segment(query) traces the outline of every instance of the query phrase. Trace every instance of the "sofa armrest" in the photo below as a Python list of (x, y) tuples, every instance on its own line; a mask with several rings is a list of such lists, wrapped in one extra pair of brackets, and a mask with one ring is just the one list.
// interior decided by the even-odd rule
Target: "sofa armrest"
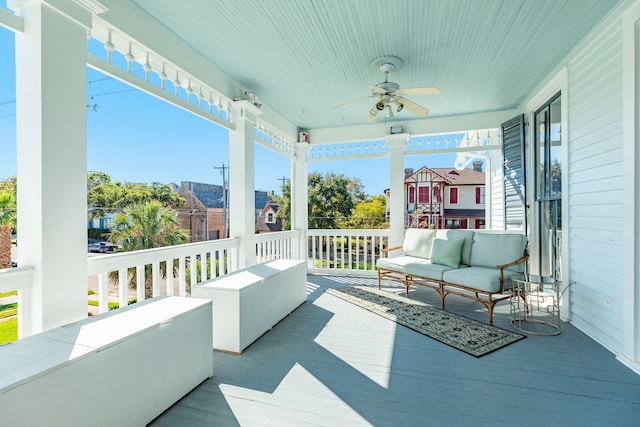
[(404, 247), (401, 245), (397, 246), (383, 249), (381, 251), (381, 256), (383, 257), (387, 257), (389, 252), (391, 251), (398, 250), (402, 249)]
[(498, 265), (495, 267), (499, 270), (500, 274), (500, 293), (504, 293), (504, 269), (520, 264), (527, 261), (530, 254), (526, 253), (523, 256), (512, 262), (507, 264), (502, 265)]

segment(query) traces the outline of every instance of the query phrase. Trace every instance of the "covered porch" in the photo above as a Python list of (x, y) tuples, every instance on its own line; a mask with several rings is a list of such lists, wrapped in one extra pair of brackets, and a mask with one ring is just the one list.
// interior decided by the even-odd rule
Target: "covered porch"
[[(382, 27), (388, 43), (360, 55), (352, 49), (351, 37), (372, 37), (361, 22), (342, 21), (347, 15), (366, 21), (381, 17), (360, 3), (292, 2), (266, 6), (244, 1), (212, 12), (208, 1), (191, 2), (178, 9), (172, 1), (65, 0), (11, 1), (0, 12), (0, 30), (15, 33), (18, 220), (20, 231), (19, 268), (0, 271), (0, 291), (18, 290), (19, 337), (27, 337), (86, 318), (87, 277), (98, 277), (100, 312), (108, 311), (108, 273), (136, 268), (139, 279), (151, 265), (154, 295), (188, 295), (191, 285), (268, 260), (288, 257), (308, 261), (308, 301), (239, 356), (214, 353), (214, 375), (154, 422), (158, 425), (300, 423), (425, 424), (582, 424), (625, 423), (638, 417), (640, 358), (640, 300), (639, 243), (640, 191), (638, 138), (640, 1), (590, 2), (591, 8), (549, 1), (524, 1), (521, 6), (481, 1), (438, 3), (405, 2), (399, 9), (412, 32), (396, 39), (388, 24)], [(528, 235), (532, 272), (541, 272), (553, 247), (553, 269), (542, 272), (560, 275), (564, 286), (562, 305), (563, 334), (552, 338), (530, 337), (478, 361), (322, 293), (324, 289), (355, 282), (373, 286), (376, 250), (402, 243), (405, 226), (403, 191), (404, 161), (408, 155), (455, 154), (459, 168), (478, 158), (486, 162), (487, 229), (518, 229)], [(229, 130), (229, 202), (230, 238), (157, 249), (86, 258), (86, 70), (88, 66)], [(454, 29), (453, 16), (483, 16), (503, 7), (511, 31), (484, 23), (479, 44), (496, 48), (468, 63), (466, 56), (479, 49), (471, 32), (462, 40), (448, 32), (439, 64), (459, 50), (451, 69), (440, 71), (441, 101), (418, 97), (432, 108), (429, 118), (400, 113), (364, 125), (368, 109), (357, 103), (338, 113), (330, 107), (361, 95), (362, 84), (380, 76), (359, 70), (375, 58), (397, 53), (404, 45), (421, 65), (404, 75), (408, 86), (424, 85), (425, 70), (437, 68), (422, 50), (439, 46), (427, 30), (447, 23)], [(388, 230), (308, 230), (307, 171), (313, 161), (387, 159), (391, 194)], [(255, 144), (260, 144), (291, 160), (291, 231), (258, 236), (254, 233)], [(545, 106), (560, 93), (562, 104), (548, 120), (561, 124), (557, 133), (542, 136), (557, 142), (562, 162), (546, 178), (560, 177), (561, 197), (537, 194), (543, 155), (535, 150)], [(504, 190), (520, 172), (505, 176), (504, 124), (514, 117), (522, 117), (522, 164), (527, 183), (510, 195)], [(448, 309), (483, 321), (486, 317), (479, 304), (456, 300)], [(187, 268), (193, 260), (221, 259), (220, 269), (202, 272)], [(532, 20), (546, 48), (513, 29)], [(306, 28), (292, 27), (298, 6), (315, 18)], [(549, 211), (562, 216), (553, 236), (543, 233)], [(285, 71), (306, 77), (294, 80), (300, 89), (294, 90), (274, 76)], [(176, 262), (178, 274), (161, 281), (161, 267)], [(128, 302), (127, 284), (123, 278), (117, 285), (121, 307)], [(413, 290), (412, 297), (432, 303), (430, 290)], [(496, 325), (509, 329), (507, 312), (496, 313)], [(509, 56), (499, 48), (505, 39), (515, 43)], [(248, 67), (229, 52), (256, 59)], [(387, 14), (395, 14), (385, 2), (372, 2)], [(260, 44), (260, 31), (268, 31), (270, 46)], [(330, 70), (313, 61), (314, 49)], [(328, 259), (343, 259), (339, 266), (322, 264)], [(298, 55), (280, 59), (278, 49)], [(521, 205), (510, 210), (514, 193)], [(137, 301), (145, 300), (143, 287), (139, 287)], [(564, 33), (562, 23), (576, 27)], [(391, 283), (384, 287), (398, 293)]]

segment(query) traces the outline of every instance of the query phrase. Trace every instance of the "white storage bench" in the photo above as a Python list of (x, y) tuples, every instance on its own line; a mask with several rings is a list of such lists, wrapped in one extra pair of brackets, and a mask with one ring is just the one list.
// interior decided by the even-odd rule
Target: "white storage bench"
[(200, 383), (213, 375), (213, 352), (211, 348), (211, 324), (212, 308), (211, 301), (177, 297), (158, 297), (28, 337), (0, 347), (0, 404), (1, 424), (9, 426), (101, 426), (146, 425)]
[(192, 287), (191, 293), (193, 297), (211, 299), (213, 303), (213, 349), (220, 350), (238, 354), (300, 305), (306, 301), (306, 261), (282, 259), (251, 266), (233, 273), (206, 281)]

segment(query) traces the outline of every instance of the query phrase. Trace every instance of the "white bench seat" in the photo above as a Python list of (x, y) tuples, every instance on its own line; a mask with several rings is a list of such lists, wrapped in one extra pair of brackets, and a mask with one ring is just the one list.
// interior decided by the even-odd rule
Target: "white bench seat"
[(282, 259), (251, 266), (233, 273), (206, 281), (192, 287), (192, 296), (199, 298), (206, 298), (213, 301), (213, 349), (238, 354), (299, 306), (306, 301), (306, 261)]
[(213, 375), (213, 353), (211, 349), (211, 301), (191, 298), (171, 297), (158, 297), (21, 339), (0, 347), (0, 410), (3, 425), (50, 426), (93, 425), (145, 425), (202, 382)]

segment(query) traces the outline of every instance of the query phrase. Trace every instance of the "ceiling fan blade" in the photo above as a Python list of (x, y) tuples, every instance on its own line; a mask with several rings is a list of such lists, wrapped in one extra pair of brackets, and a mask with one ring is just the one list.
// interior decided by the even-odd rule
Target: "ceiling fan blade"
[(397, 89), (394, 94), (401, 95), (439, 95), (441, 92), (439, 88), (435, 87), (418, 87), (414, 88)]
[(365, 85), (365, 87), (371, 89), (373, 94), (372, 96), (378, 96), (387, 94), (387, 93), (386, 89), (376, 85)]
[(416, 115), (421, 116), (426, 116), (429, 114), (429, 110), (414, 102), (402, 97), (398, 97), (396, 100), (400, 103), (407, 109)]
[(356, 103), (369, 99), (373, 97), (373, 95), (371, 96), (369, 96), (351, 101), (332, 107), (332, 109), (336, 109), (339, 108), (352, 104)]

